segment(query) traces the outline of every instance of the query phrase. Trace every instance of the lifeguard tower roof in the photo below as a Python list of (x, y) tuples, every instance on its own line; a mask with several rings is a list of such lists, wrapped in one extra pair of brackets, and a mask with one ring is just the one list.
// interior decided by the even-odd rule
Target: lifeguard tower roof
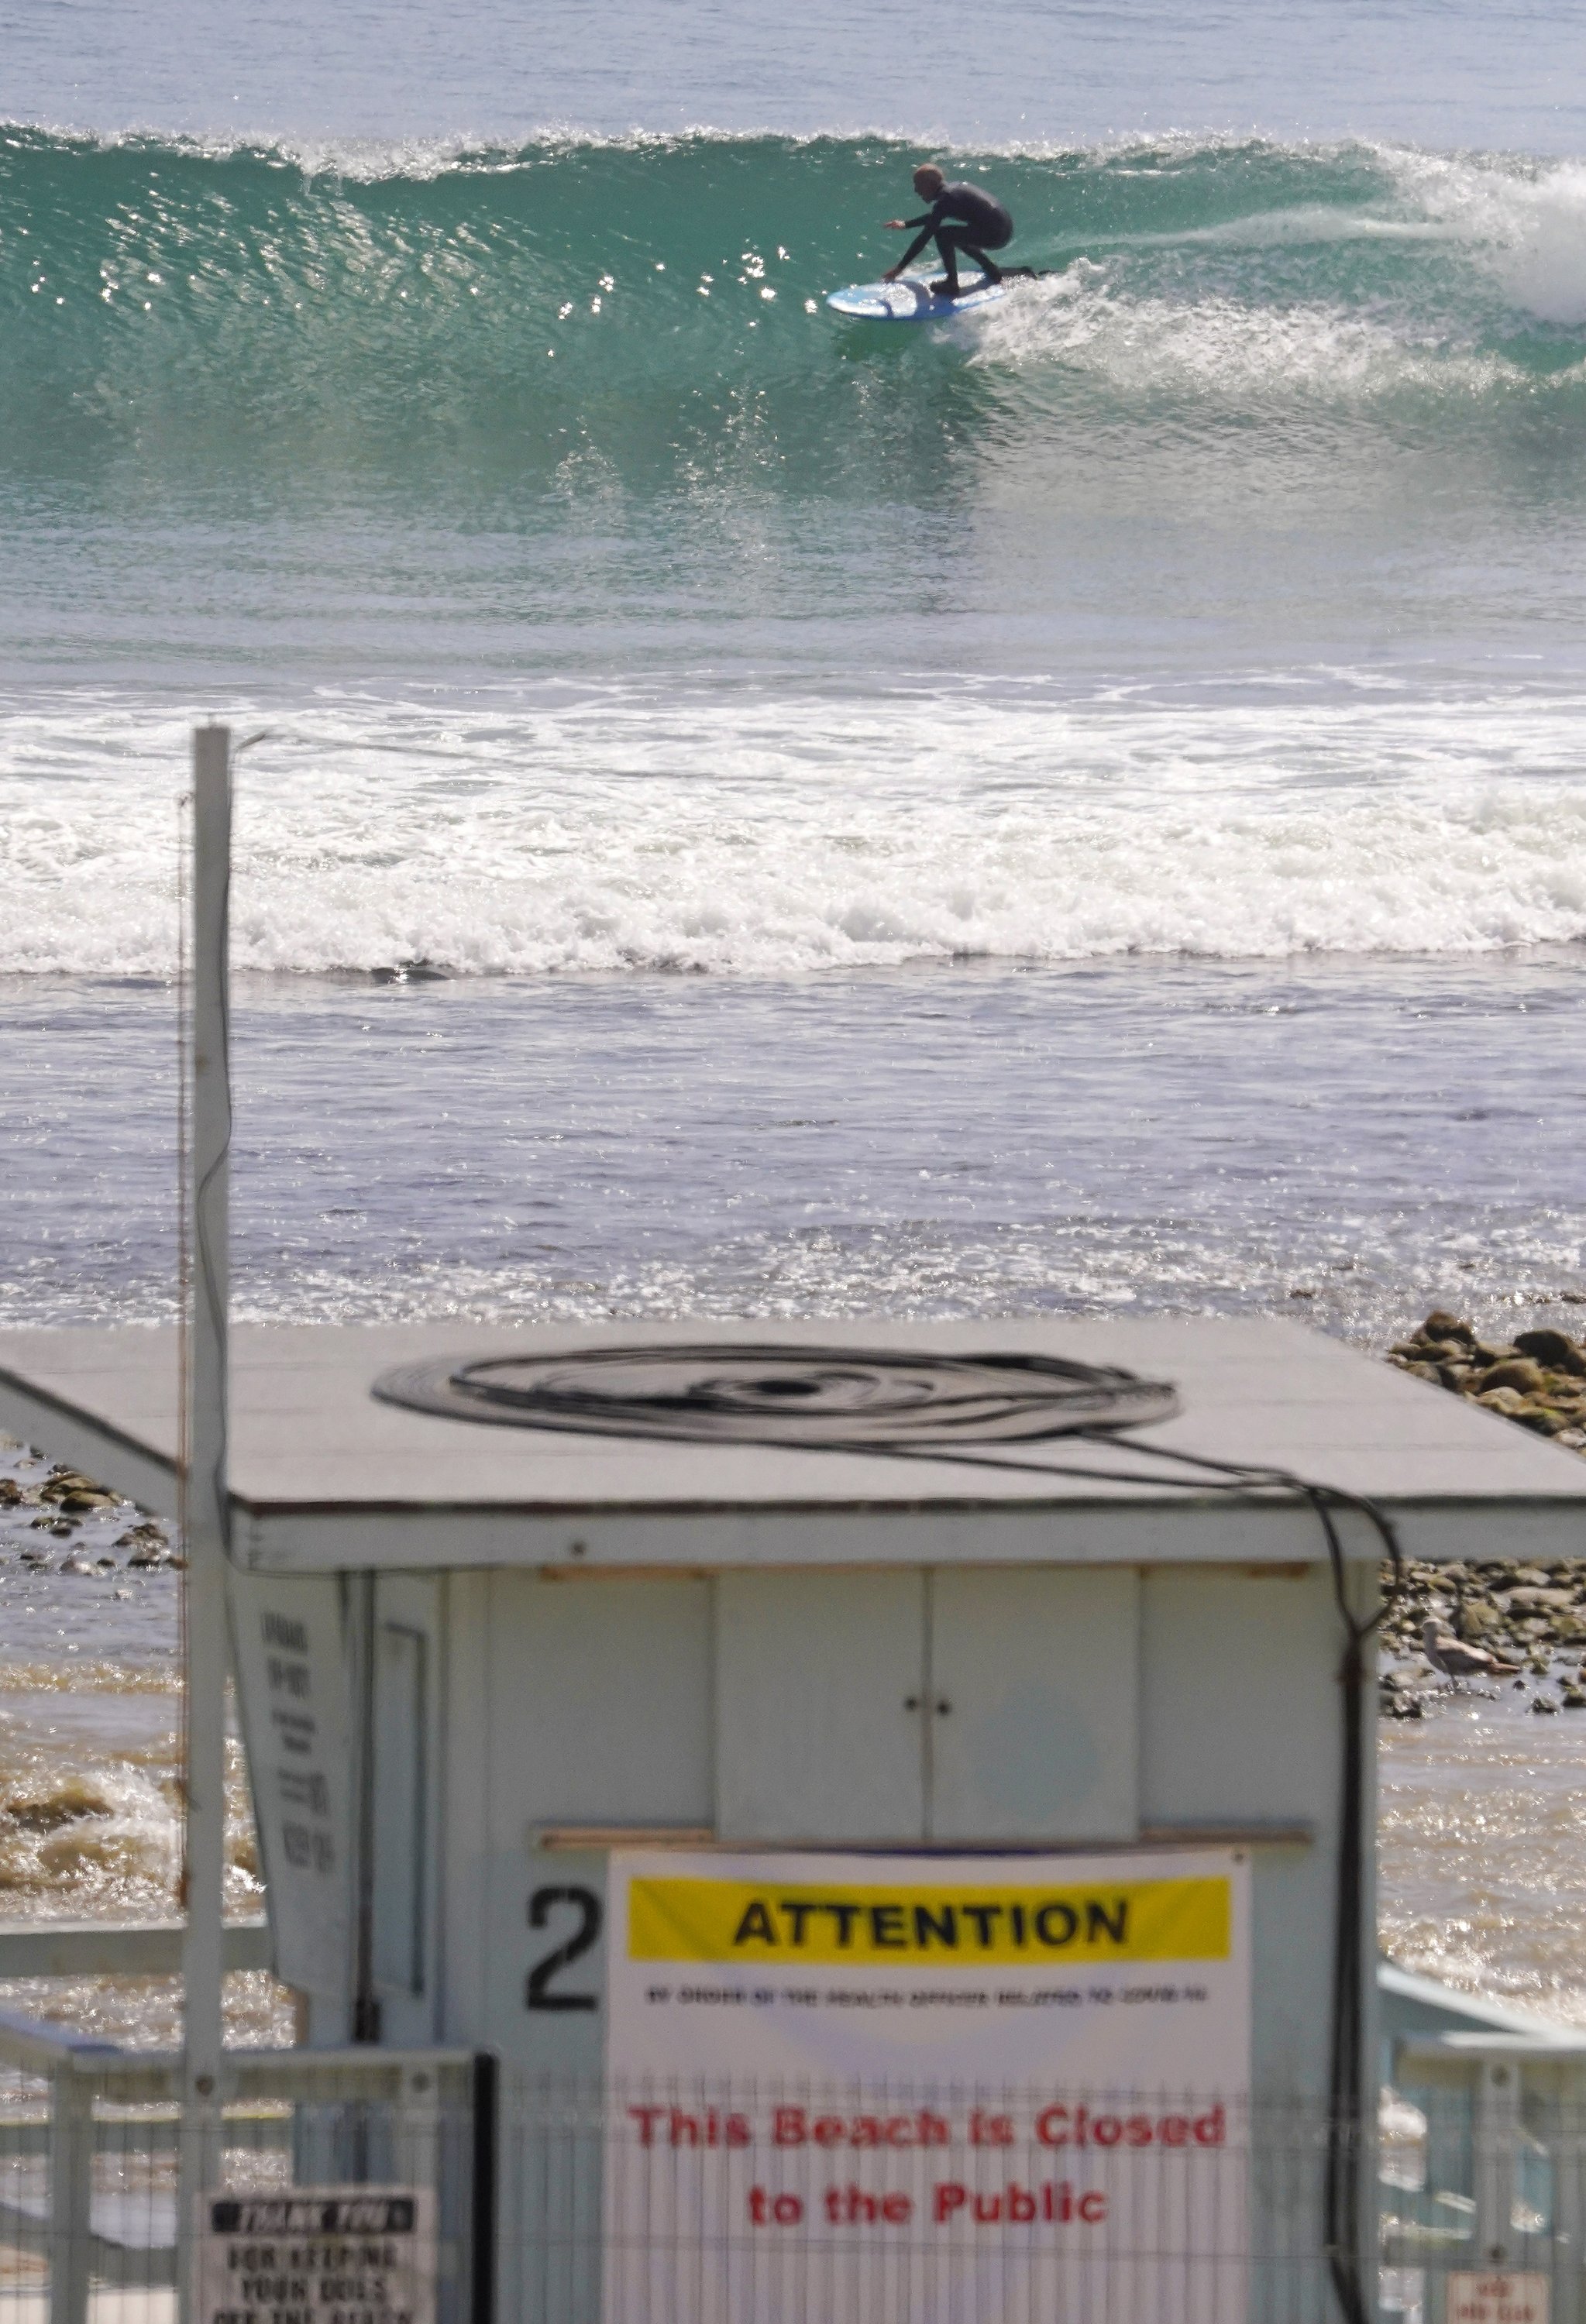
[[(493, 1329), (456, 1321), (403, 1326), (238, 1326), (232, 1336), (229, 1464), (235, 1562), (263, 1572), (508, 1565), (643, 1568), (820, 1564), (1281, 1561), (1316, 1555), (1315, 1518), (1301, 1501), (1239, 1500), (1189, 1469), (1177, 1483), (1152, 1455), (1164, 1450), (1272, 1470), (1371, 1499), (1397, 1521), (1406, 1552), (1442, 1558), (1558, 1557), (1586, 1552), (1586, 1462), (1532, 1434), (1314, 1332), (1275, 1319), (1013, 1319), (917, 1323), (874, 1318), (840, 1323), (641, 1323)], [(157, 1510), (174, 1511), (179, 1401), (178, 1345), (171, 1330), (28, 1330), (0, 1334), (0, 1425)], [(1120, 1370), (1176, 1394), (1135, 1398), (1136, 1421), (1110, 1442), (992, 1425), (948, 1459), (917, 1425), (941, 1388), (932, 1372), (986, 1358), (1051, 1370), (1069, 1364)], [(716, 1442), (668, 1434), (678, 1386), (759, 1367), (758, 1401), (735, 1407)], [(663, 1380), (659, 1418), (605, 1425), (578, 1381), (633, 1388), (633, 1366)], [(822, 1402), (837, 1425), (807, 1441), (760, 1442), (757, 1430), (792, 1432)], [(1348, 1526), (1349, 1553), (1374, 1558), (1381, 1546), (1367, 1525)]]

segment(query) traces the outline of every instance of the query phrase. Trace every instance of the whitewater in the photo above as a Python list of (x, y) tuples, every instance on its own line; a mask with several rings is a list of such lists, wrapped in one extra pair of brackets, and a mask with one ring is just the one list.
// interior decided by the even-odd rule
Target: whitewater
[[(235, 965), (256, 972), (394, 972), (415, 963), (456, 975), (641, 970), (770, 975), (915, 961), (1069, 960), (1154, 954), (1236, 959), (1306, 953), (1474, 954), (1586, 935), (1586, 748), (1582, 696), (1469, 687), (1430, 706), (1423, 691), (1348, 683), (1329, 672), (1282, 688), (1111, 688), (1076, 698), (1052, 686), (897, 684), (837, 701), (756, 683), (549, 685), (537, 695), (483, 687), (443, 706), (324, 693), (285, 710), (244, 697), (233, 715), (265, 738), (240, 775), (233, 941)], [(0, 926), (0, 972), (169, 977), (176, 961), (176, 785), (187, 730), (169, 707), (132, 717), (119, 694), (7, 705), (0, 884), (27, 905)]]

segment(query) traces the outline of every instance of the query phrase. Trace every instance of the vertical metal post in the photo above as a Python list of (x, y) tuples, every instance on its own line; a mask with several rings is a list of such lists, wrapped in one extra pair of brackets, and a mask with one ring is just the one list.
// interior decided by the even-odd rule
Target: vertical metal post
[(1582, 2200), (1582, 2153), (1577, 2107), (1567, 2103), (1553, 2107), (1549, 2135), (1553, 2159), (1552, 2277), (1553, 2324), (1581, 2324), (1585, 2287), (1578, 2257), (1572, 2266), (1564, 2255), (1581, 2253), (1582, 2230), (1586, 2228), (1586, 2204)]
[(228, 1180), (231, 1114), (229, 1057), (228, 920), (231, 841), (230, 729), (212, 724), (193, 733), (193, 805), (190, 1245), (193, 1277), (187, 1395), (188, 1488), (186, 1661), (184, 2039), (180, 2159), (179, 2297), (184, 2319), (192, 2315), (191, 2238), (198, 2197), (214, 2182), (218, 2162), (221, 2081), (226, 1673)]
[(367, 1574), (355, 1578), (349, 1590), (355, 1678), (354, 1699), (356, 1710), (357, 1861), (357, 1910), (352, 2036), (354, 2043), (378, 2043), (381, 2037), (381, 2006), (373, 1978), (374, 1812), (375, 1576)]
[(1483, 2269), (1502, 2269), (1516, 2264), (1514, 2217), (1520, 2139), (1519, 2061), (1512, 2056), (1506, 2058), (1483, 2058), (1478, 2069), (1473, 2115), (1476, 2264)]
[(494, 2053), (478, 2052), (474, 2060), (471, 2079), (472, 2123), (469, 2324), (495, 2324), (497, 2300), (497, 2189), (499, 2121), (499, 2068)]
[(392, 2107), (392, 2150), (389, 2164), (392, 2179), (401, 2183), (434, 2189), (439, 2203), (443, 2169), (443, 2111), (439, 2076), (433, 2064), (405, 2065), (401, 2071), (399, 2094)]
[(94, 2133), (94, 2084), (73, 2070), (69, 2057), (57, 2062), (51, 2084), (50, 2167), (50, 2289), (49, 2324), (83, 2324), (88, 2313), (90, 2282), (90, 2207)]

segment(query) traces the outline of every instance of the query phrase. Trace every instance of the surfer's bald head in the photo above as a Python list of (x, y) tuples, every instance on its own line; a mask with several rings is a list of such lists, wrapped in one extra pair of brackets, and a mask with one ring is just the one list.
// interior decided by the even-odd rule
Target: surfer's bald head
[(917, 168), (913, 174), (913, 182), (916, 191), (924, 198), (932, 199), (943, 190), (945, 181), (942, 170), (935, 163), (925, 163)]

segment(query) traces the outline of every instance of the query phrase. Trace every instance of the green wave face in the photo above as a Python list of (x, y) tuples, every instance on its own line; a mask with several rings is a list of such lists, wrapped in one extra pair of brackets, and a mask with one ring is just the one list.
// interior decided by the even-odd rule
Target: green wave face
[(841, 325), (819, 303), (834, 284), (873, 277), (901, 248), (880, 221), (911, 208), (911, 150), (886, 140), (684, 139), (444, 154), (315, 157), (127, 140), (104, 145), (14, 127), (0, 137), (0, 481), (71, 480), (74, 490), (227, 484), (261, 502), (340, 480), (356, 490), (426, 497), (451, 481), (539, 491), (750, 489), (871, 500), (930, 483), (968, 443), (1012, 476), (1035, 480), (1062, 438), (1120, 455), (1166, 430), (1213, 458), (1233, 434), (1279, 429), (1314, 450), (1366, 420), (1411, 438), (1429, 430), (1500, 444), (1516, 418), (1573, 442), (1586, 404), (1586, 172), (1574, 165), (1251, 143), (949, 157), (952, 169), (991, 184), (1016, 215), (1015, 256), (1056, 271), (977, 323), (913, 332)]

